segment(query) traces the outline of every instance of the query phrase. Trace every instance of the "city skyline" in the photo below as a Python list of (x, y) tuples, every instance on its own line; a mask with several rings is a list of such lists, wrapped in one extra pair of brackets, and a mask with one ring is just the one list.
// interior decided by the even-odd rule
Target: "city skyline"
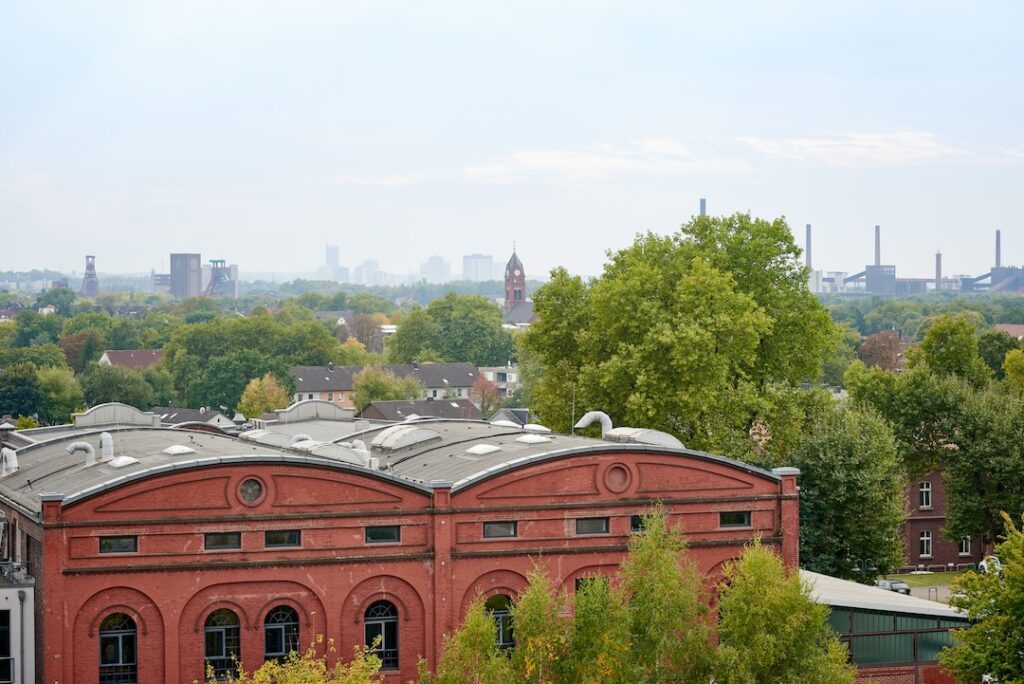
[(1002, 229), (1004, 263), (1024, 264), (1024, 232), (1015, 195), (1024, 180), (1024, 130), (1018, 116), (1024, 97), (1013, 85), (1024, 61), (1017, 41), (1024, 10), (1011, 2), (988, 4), (983, 12), (955, 5), (782, 2), (772, 6), (656, 3), (640, 9), (615, 3), (525, 3), (505, 8), (450, 1), (426, 8), (391, 4), (143, 3), (50, 6), (11, 3), (0, 9), (0, 58), (9, 67), (0, 77), (6, 105), (0, 109), (0, 226), (11, 239), (0, 253), (0, 271), (46, 268), (80, 272), (86, 254), (96, 255), (100, 273), (163, 271), (170, 252), (193, 251), (238, 263), (243, 272), (313, 273), (321, 262), (324, 242), (340, 245), (343, 266), (375, 259), (389, 272), (414, 273), (428, 256), (441, 255), (456, 273), (462, 255), (480, 252), (505, 260), (515, 240), (532, 276), (559, 266), (584, 275), (599, 274), (607, 251), (626, 247), (638, 231), (671, 232), (696, 213), (703, 196), (712, 216), (745, 211), (765, 219), (785, 215), (801, 248), (805, 223), (814, 224), (814, 268), (852, 272), (873, 261), (872, 227), (882, 225), (882, 261), (896, 264), (901, 277), (929, 277), (938, 247), (948, 274), (981, 274), (993, 265), (992, 235)]

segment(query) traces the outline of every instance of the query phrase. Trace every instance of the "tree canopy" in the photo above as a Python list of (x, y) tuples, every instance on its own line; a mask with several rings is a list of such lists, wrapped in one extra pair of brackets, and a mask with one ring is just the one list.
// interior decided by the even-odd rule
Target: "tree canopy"
[(460, 295), (450, 292), (443, 297), (432, 301), (426, 308), (414, 310), (402, 320), (402, 324), (389, 342), (389, 358), (396, 363), (406, 363), (415, 361), (470, 362), (479, 366), (506, 365), (515, 355), (512, 334), (503, 328), (501, 310), (491, 301), (481, 296)]

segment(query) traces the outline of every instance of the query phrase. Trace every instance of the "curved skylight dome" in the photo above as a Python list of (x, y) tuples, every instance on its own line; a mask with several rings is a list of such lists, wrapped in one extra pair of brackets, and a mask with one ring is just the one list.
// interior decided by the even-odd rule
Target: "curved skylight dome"
[(409, 424), (399, 424), (387, 428), (376, 435), (372, 441), (371, 447), (383, 450), (395, 450), (414, 445), (441, 439), (441, 435), (435, 431)]
[(623, 443), (633, 443), (646, 444), (681, 449), (685, 448), (682, 442), (672, 435), (661, 431), (643, 428), (623, 427), (618, 427), (607, 431), (602, 438), (608, 441)]
[(172, 456), (177, 456), (197, 453), (194, 448), (183, 445), (173, 445), (164, 449), (162, 453)]

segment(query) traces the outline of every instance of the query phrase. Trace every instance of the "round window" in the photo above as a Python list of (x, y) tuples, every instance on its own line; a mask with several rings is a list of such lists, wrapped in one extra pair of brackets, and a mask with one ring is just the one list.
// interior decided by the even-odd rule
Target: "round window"
[(246, 480), (241, 484), (239, 492), (242, 499), (247, 502), (255, 502), (263, 495), (263, 485), (259, 480), (251, 478)]

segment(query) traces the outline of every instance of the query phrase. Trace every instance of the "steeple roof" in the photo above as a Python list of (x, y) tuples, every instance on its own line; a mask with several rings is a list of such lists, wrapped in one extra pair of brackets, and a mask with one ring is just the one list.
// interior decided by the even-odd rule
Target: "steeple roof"
[(523, 266), (517, 254), (514, 250), (512, 255), (508, 262), (506, 267), (506, 271), (513, 269), (517, 269), (521, 272), (525, 271), (524, 270)]

